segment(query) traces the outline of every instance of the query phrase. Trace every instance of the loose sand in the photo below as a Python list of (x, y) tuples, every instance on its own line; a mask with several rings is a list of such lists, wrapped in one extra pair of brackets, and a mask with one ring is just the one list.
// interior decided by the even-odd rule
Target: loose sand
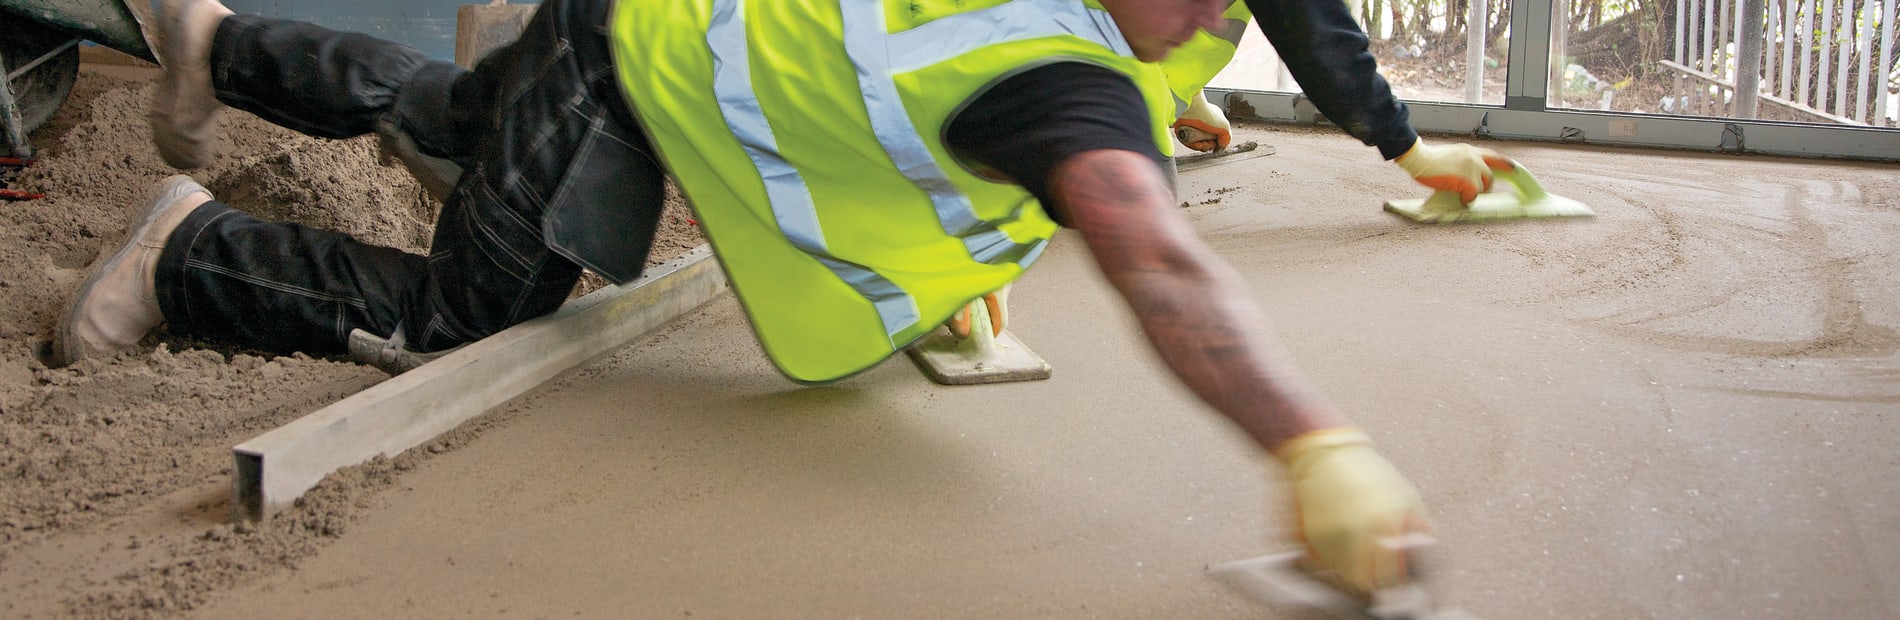
[[(387, 378), (381, 371), (340, 358), (267, 355), (160, 333), (113, 359), (88, 360), (64, 369), (48, 369), (42, 362), (55, 323), (93, 258), (115, 243), (157, 181), (173, 174), (145, 139), (150, 69), (88, 66), (60, 113), (30, 136), (41, 160), (12, 180), (12, 188), (44, 193), (45, 199), (0, 204), (0, 332), (0, 616), (58, 612), (108, 615), (189, 608), (210, 590), (269, 568), (289, 566), (346, 528), (358, 492), (383, 486), (402, 462), (373, 464), (343, 473), (308, 498), (300, 510), (259, 530), (227, 525), (231, 446)], [(372, 139), (333, 141), (302, 136), (239, 113), (226, 113), (219, 160), (192, 175), (224, 202), (259, 216), (347, 232), (365, 241), (425, 254), (438, 204), (398, 165), (381, 165)], [(668, 259), (703, 242), (676, 197), (654, 248), (653, 261)], [(161, 558), (155, 565), (125, 570), (141, 558)], [(576, 292), (602, 283), (590, 274)]]

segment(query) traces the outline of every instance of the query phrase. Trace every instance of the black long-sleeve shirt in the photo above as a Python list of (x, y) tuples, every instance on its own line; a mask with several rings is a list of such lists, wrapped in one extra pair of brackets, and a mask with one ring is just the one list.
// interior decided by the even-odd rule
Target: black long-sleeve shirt
[(1394, 159), (1411, 147), (1417, 138), (1405, 106), (1396, 99), (1386, 81), (1377, 72), (1376, 61), (1368, 50), (1368, 39), (1344, 3), (1336, 0), (1245, 0), (1256, 21), (1307, 96), (1324, 116), (1366, 144), (1378, 147), (1385, 159)]
[[(1153, 141), (1144, 99), (1132, 81), (1115, 71), (1095, 65), (1077, 62), (1046, 65), (1011, 77), (981, 95), (953, 120), (946, 132), (946, 145), (963, 157), (1007, 175), (1047, 204), (1047, 176), (1059, 162), (1074, 154), (1093, 149), (1118, 149), (1143, 153), (1160, 162), (1163, 157)], [(1386, 159), (1397, 158), (1417, 139), (1407, 112), (1378, 72), (1365, 35), (1343, 2), (1336, 0), (1246, 0), (1256, 22), (1318, 110), (1350, 135), (1379, 150)]]

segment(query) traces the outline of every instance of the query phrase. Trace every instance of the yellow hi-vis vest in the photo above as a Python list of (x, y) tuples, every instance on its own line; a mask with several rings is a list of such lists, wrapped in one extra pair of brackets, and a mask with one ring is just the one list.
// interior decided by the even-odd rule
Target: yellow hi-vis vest
[(944, 148), (943, 135), (954, 115), (992, 85), (1033, 67), (1064, 61), (1091, 62), (1130, 75), (1145, 93), (1155, 143), (1166, 149), (1172, 109), (1160, 68), (1137, 61), (1112, 20), (1098, 5), (1082, 0), (618, 0), (611, 21), (614, 58), (623, 93), (695, 210), (768, 356), (793, 381), (833, 381), (871, 367), (926, 334), (967, 303), (1014, 280), (1037, 258), (1058, 226), (1022, 187), (982, 178)]
[(1168, 86), (1174, 97), (1177, 115), (1184, 112), (1196, 93), (1200, 92), (1234, 58), (1239, 43), (1252, 19), (1250, 10), (1243, 0), (1229, 0), (1229, 6), (1223, 14), (1223, 26), (1217, 31), (1201, 30), (1158, 63), (1166, 74)]

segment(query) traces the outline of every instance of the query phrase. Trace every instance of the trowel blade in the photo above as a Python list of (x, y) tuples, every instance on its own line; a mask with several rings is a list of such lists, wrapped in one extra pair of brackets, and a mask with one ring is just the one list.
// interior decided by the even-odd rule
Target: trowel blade
[(1491, 190), (1480, 194), (1469, 204), (1463, 204), (1458, 193), (1440, 190), (1425, 199), (1388, 200), (1384, 206), (1384, 210), (1420, 223), (1439, 224), (1473, 221), (1552, 218), (1594, 217), (1595, 212), (1581, 202), (1547, 192), (1526, 167), (1516, 163), (1510, 169), (1496, 171), (1497, 182)]
[(1341, 620), (1477, 620), (1463, 611), (1436, 609), (1430, 593), (1419, 583), (1376, 592), (1368, 602), (1348, 594), (1302, 568), (1300, 563), (1304, 553), (1286, 552), (1215, 565), (1208, 569), (1208, 574), (1251, 599), (1265, 604), (1308, 609)]
[[(906, 350), (924, 373), (937, 383), (947, 385), (973, 385), (1049, 379), (1052, 373), (1051, 365), (1025, 345), (1010, 332), (1005, 331), (995, 337), (993, 346), (986, 348), (970, 346), (969, 339), (959, 340), (943, 328), (939, 328)], [(986, 321), (977, 329), (990, 330)]]
[(1240, 160), (1271, 155), (1276, 152), (1275, 146), (1261, 145), (1254, 141), (1249, 141), (1218, 151), (1180, 156), (1174, 158), (1178, 171), (1182, 172)]
[[(1386, 211), (1421, 223), (1440, 224), (1474, 221), (1553, 218), (1595, 217), (1594, 211), (1577, 200), (1549, 194), (1535, 201), (1524, 201), (1516, 196), (1502, 193), (1483, 193), (1469, 205), (1460, 205), (1455, 193), (1437, 192), (1429, 199), (1401, 199), (1389, 200), (1383, 205)], [(1452, 197), (1447, 200), (1442, 197), (1448, 194)]]
[(1254, 600), (1265, 603), (1313, 609), (1342, 620), (1378, 620), (1366, 611), (1366, 605), (1317, 579), (1298, 567), (1298, 563), (1303, 554), (1299, 552), (1286, 552), (1230, 562), (1209, 567), (1208, 574)]

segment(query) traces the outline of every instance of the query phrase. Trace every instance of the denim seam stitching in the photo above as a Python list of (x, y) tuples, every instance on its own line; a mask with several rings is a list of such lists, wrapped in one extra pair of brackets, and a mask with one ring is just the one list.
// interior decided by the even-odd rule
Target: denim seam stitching
[[(529, 268), (529, 262), (524, 257), (516, 255), (513, 249), (503, 242), (495, 232), (477, 217), (463, 217), (465, 233), (470, 235), (472, 242), (475, 235), (479, 235), (486, 243), (468, 243), (487, 257), (490, 263), (511, 277), (524, 283), (530, 281), (520, 271)], [(484, 192), (489, 194), (491, 198), (496, 198), (490, 190), (484, 188)]]
[[(199, 240), (212, 225), (219, 220), (237, 211), (230, 210), (219, 214), (206, 221), (194, 232), (184, 248), (185, 258), (180, 262), (178, 279), (181, 284), (188, 281), (187, 277), (192, 265), (191, 249), (197, 247)], [(192, 325), (197, 323), (193, 316), (191, 304), (185, 301), (180, 309), (185, 315), (186, 323)], [(177, 295), (181, 302), (185, 299), (185, 295)]]
[(359, 308), (367, 308), (367, 303), (361, 298), (329, 294), (268, 279), (253, 276), (226, 268), (210, 262), (189, 258), (184, 262), (187, 269), (193, 268), (230, 277), (260, 287), (322, 301), (337, 302)]
[[(530, 270), (533, 262), (526, 254), (518, 252), (512, 244), (506, 243), (500, 234), (482, 218), (472, 216), (465, 218), (495, 246), (514, 262), (515, 266), (521, 270)], [(493, 203), (501, 208), (487, 210), (491, 213), (499, 212), (506, 220), (522, 230), (539, 232), (526, 223), (513, 209), (508, 207), (500, 194), (487, 187), (483, 187), (483, 192)]]

